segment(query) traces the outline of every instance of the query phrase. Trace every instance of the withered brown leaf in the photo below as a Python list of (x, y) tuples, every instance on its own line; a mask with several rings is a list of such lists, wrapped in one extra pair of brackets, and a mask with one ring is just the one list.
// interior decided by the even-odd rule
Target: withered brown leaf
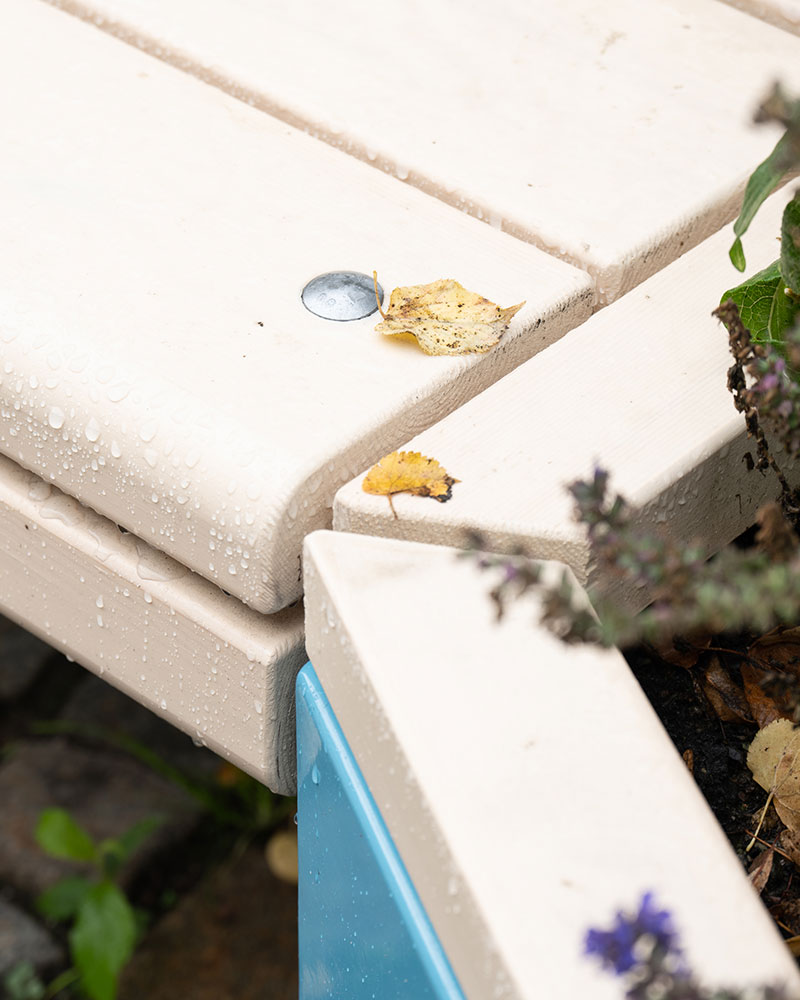
[(723, 721), (752, 721), (750, 709), (743, 690), (732, 678), (729, 671), (722, 663), (717, 655), (712, 655), (705, 668), (703, 676), (703, 691), (719, 718)]
[(745, 697), (749, 706), (753, 718), (761, 730), (778, 718), (790, 718), (791, 714), (781, 707), (778, 703), (765, 689), (762, 684), (771, 672), (744, 662), (741, 668), (741, 673)]
[(761, 894), (767, 883), (772, 870), (775, 852), (774, 848), (767, 848), (760, 853), (755, 859), (748, 870), (748, 878), (758, 894)]

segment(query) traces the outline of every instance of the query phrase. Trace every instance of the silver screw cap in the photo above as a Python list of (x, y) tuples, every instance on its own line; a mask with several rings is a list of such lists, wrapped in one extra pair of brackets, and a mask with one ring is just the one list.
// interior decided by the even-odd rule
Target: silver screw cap
[[(316, 316), (333, 321), (351, 321), (367, 317), (378, 310), (372, 276), (357, 272), (347, 271), (336, 271), (322, 274), (310, 280), (303, 289), (301, 297), (305, 307)], [(382, 304), (384, 296), (383, 289), (378, 284), (378, 295)]]

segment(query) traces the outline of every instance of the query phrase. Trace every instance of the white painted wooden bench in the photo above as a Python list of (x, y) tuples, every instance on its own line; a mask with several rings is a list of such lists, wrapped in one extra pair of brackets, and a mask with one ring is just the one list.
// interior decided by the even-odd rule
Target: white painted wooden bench
[[(589, 315), (592, 283), (584, 273), (365, 166), (214, 89), (35, 0), (12, 0), (14, 29), (3, 34), (2, 73), (6, 92), (19, 94), (6, 128), (15, 137), (0, 167), (0, 185), (7, 194), (0, 329), (2, 348), (0, 448), (10, 460), (43, 478), (30, 497), (43, 497), (51, 484), (173, 560), (156, 587), (147, 572), (137, 574), (131, 539), (106, 540), (106, 547), (127, 555), (121, 586), (134, 594), (100, 616), (94, 604), (108, 589), (74, 587), (92, 614), (58, 613), (60, 589), (37, 588), (8, 612), (170, 719), (283, 792), (293, 786), (292, 743), (275, 732), (287, 720), (271, 690), (283, 691), (302, 654), (298, 612), (266, 618), (300, 597), (300, 544), (308, 530), (329, 525), (334, 490), (357, 471), (466, 400)], [(318, 272), (379, 264), (387, 280), (426, 280), (451, 269), (501, 302), (529, 301), (499, 349), (485, 356), (434, 359), (374, 334), (371, 319), (345, 325), (317, 319), (301, 305), (300, 290)], [(162, 591), (166, 607), (188, 603), (209, 631), (228, 641), (226, 619), (249, 614), (236, 656), (258, 649), (261, 676), (247, 701), (253, 735), (242, 740), (240, 699), (227, 703), (206, 656), (183, 659), (159, 627), (143, 594)], [(91, 513), (69, 516), (75, 577), (106, 571)], [(35, 550), (49, 550), (59, 500), (49, 499), (35, 510)], [(7, 551), (9, 590), (31, 570)], [(150, 636), (148, 670), (130, 636)], [(18, 496), (19, 479), (9, 470), (8, 496)]]
[[(276, 10), (251, 0), (224, 7), (209, 0), (64, 0), (62, 12), (38, 0), (9, 0), (0, 53), (6, 147), (0, 165), (4, 207), (0, 309), (0, 513), (7, 543), (0, 552), (0, 609), (282, 793), (294, 789), (292, 683), (303, 654), (300, 565), (303, 537), (330, 524), (335, 491), (388, 451), (419, 439), (463, 480), (455, 501), (416, 516), (402, 498), (398, 504), (404, 537), (450, 542), (464, 524), (479, 524), (495, 535), (545, 537), (580, 570), (580, 552), (554, 484), (585, 459), (590, 428), (604, 445), (616, 420), (635, 419), (625, 452), (660, 424), (647, 367), (656, 362), (672, 378), (649, 288), (680, 315), (674, 284), (688, 282), (685, 319), (706, 294), (694, 269), (712, 256), (723, 286), (733, 282), (719, 237), (662, 271), (734, 215), (747, 176), (773, 139), (749, 127), (747, 107), (776, 75), (800, 89), (797, 37), (714, 0), (568, 2), (543, 14), (521, 3), (466, 8), (440, 0), (423, 13), (401, 4), (327, 6), (317, 2)], [(468, 996), (527, 996), (557, 965), (537, 965), (510, 924), (521, 911), (481, 884), (484, 853), (457, 863), (470, 929), (440, 893), (442, 879), (420, 884), (432, 861), (394, 820), (401, 803), (381, 781), (368, 734), (353, 712), (381, 668), (379, 650), (341, 661), (321, 642), (315, 663)], [(433, 359), (374, 334), (372, 319), (339, 325), (314, 318), (299, 302), (304, 283), (322, 271), (376, 268), (386, 288), (452, 276), (502, 304), (528, 300), (499, 347), (483, 357)], [(718, 448), (733, 447), (719, 488), (733, 481), (739, 444), (714, 395), (713, 432), (655, 457), (645, 476), (621, 470), (619, 485), (669, 506), (672, 484)], [(567, 424), (571, 459), (549, 476), (542, 521), (534, 525), (500, 486), (502, 464), (515, 483), (540, 476), (550, 417), (582, 378), (589, 404), (605, 407)], [(443, 756), (430, 724), (412, 738), (389, 733), (393, 753), (430, 754), (431, 764), (409, 784), (423, 795), (412, 803), (451, 852), (464, 795), (479, 772), (468, 767), (438, 799), (426, 785)], [(364, 586), (386, 596), (383, 543), (322, 536), (309, 549), (336, 622), (356, 557), (365, 559)], [(744, 902), (753, 949), (742, 952), (741, 974), (792, 974), (760, 910)], [(365, 507), (356, 480), (337, 495), (337, 527), (380, 534), (394, 532), (380, 499)], [(636, 377), (607, 395), (581, 372), (617, 344), (628, 364), (632, 323), (638, 326)], [(419, 703), (436, 720), (450, 710), (432, 684), (375, 689), (374, 718)], [(703, 902), (722, 885), (739, 899), (741, 879), (723, 850)], [(602, 878), (586, 889), (596, 918), (622, 901)], [(521, 663), (522, 624), (497, 641), (497, 663)], [(465, 686), (463, 710), (476, 740), (485, 705)], [(492, 760), (493, 780), (518, 784), (501, 746)], [(751, 262), (775, 232), (766, 216), (748, 246)], [(321, 566), (326, 547), (345, 553), (341, 579)], [(496, 435), (469, 424), (488, 398)], [(322, 634), (323, 591), (308, 604), (309, 626)], [(703, 366), (712, 320), (686, 356)], [(450, 580), (445, 550), (419, 562)], [(718, 954), (701, 933), (696, 946), (716, 975)], [(759, 489), (748, 480), (740, 519), (754, 511)], [(623, 678), (619, 688), (639, 716), (652, 720)], [(463, 405), (506, 375), (476, 412)], [(613, 995), (587, 973), (585, 997)], [(696, 801), (682, 771), (675, 802)], [(530, 388), (527, 362), (551, 378)], [(731, 517), (712, 538), (721, 545), (738, 521)], [(702, 922), (701, 908), (684, 917), (691, 936)], [(359, 635), (361, 610), (340, 625)], [(473, 814), (470, 837), (490, 836)], [(368, 685), (346, 691), (347, 670)], [(677, 530), (697, 526), (696, 511)]]
[(753, 984), (781, 980), (797, 990), (800, 974), (718, 825), (619, 652), (565, 646), (536, 624), (537, 609), (531, 601), (516, 605), (501, 626), (497, 624), (485, 577), (448, 547), (322, 532), (312, 534), (306, 542), (307, 642), (310, 657), (467, 997), (493, 997), (612, 1000), (621, 996), (620, 985), (580, 956), (588, 924), (604, 925), (617, 907), (631, 905), (648, 888), (677, 915), (693, 968), (708, 984)]

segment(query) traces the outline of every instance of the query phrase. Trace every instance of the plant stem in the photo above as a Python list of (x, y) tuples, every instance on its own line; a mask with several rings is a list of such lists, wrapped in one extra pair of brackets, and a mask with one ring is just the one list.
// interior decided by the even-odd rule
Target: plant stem
[(50, 1000), (65, 988), (70, 985), (76, 982), (80, 979), (80, 973), (74, 968), (69, 968), (54, 979), (47, 987), (42, 997), (42, 1000)]

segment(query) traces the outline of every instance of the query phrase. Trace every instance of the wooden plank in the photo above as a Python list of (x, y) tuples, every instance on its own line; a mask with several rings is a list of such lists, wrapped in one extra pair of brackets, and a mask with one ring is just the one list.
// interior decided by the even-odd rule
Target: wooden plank
[[(589, 554), (584, 535), (572, 521), (572, 504), (565, 485), (590, 474), (596, 462), (611, 472), (611, 485), (639, 508), (642, 522), (659, 523), (686, 542), (700, 536), (713, 552), (752, 524), (759, 505), (779, 492), (774, 474), (748, 473), (742, 459), (749, 447), (742, 420), (725, 385), (730, 359), (726, 330), (710, 314), (724, 291), (741, 280), (726, 256), (733, 235), (727, 231), (717, 234), (584, 324), (566, 339), (529, 362), (434, 427), (410, 440), (406, 447), (437, 459), (458, 482), (448, 503), (440, 504), (407, 495), (395, 496), (396, 520), (384, 498), (364, 494), (361, 475), (337, 493), (333, 524), (339, 530), (464, 546), (468, 529), (482, 532), (491, 547), (501, 550), (522, 543), (536, 557), (564, 560), (584, 582)], [(777, 193), (762, 209), (744, 243), (752, 272), (765, 267), (777, 253), (776, 235), (786, 194)], [(644, 590), (620, 594), (633, 607), (643, 607), (649, 598)]]
[(305, 661), (301, 605), (268, 617), (258, 614), (182, 566), (7, 459), (0, 457), (0, 523), (4, 540), (0, 550), (0, 610), (188, 734), (282, 794), (293, 794), (296, 778), (293, 693), (295, 675)]
[(761, 19), (771, 24), (796, 34), (800, 34), (800, 0), (723, 0), (727, 3), (736, 8)]
[[(333, 494), (356, 470), (438, 419), (583, 320), (592, 308), (588, 276), (344, 155), (214, 89), (38, 1), (8, 0), (6, 29), (0, 35), (0, 85), (8, 96), (0, 112), (3, 134), (10, 137), (0, 161), (0, 188), (4, 193), (0, 307), (0, 451), (263, 612), (272, 613), (299, 597), (301, 540), (308, 530), (330, 524)], [(323, 271), (354, 268), (369, 273), (376, 267), (386, 288), (452, 276), (503, 305), (529, 300), (499, 348), (484, 356), (434, 358), (373, 332), (374, 318), (348, 324), (323, 321), (304, 309), (299, 296), (306, 282)]]
[(732, 219), (747, 175), (772, 147), (774, 134), (750, 126), (751, 110), (777, 76), (800, 88), (800, 44), (791, 36), (712, 0), (567, 0), (544, 7), (521, 0), (466, 5), (458, 0), (431, 0), (424, 5), (341, 0), (333, 14), (325, 0), (279, 5), (247, 0), (222, 5), (216, 0), (52, 0), (59, 5), (338, 147), (480, 218), (578, 264), (596, 276), (600, 303), (612, 301)]
[(619, 983), (580, 956), (587, 925), (607, 925), (616, 909), (632, 907), (650, 889), (674, 912), (692, 966), (708, 985), (785, 981), (789, 994), (800, 986), (797, 968), (716, 821), (618, 651), (564, 645), (535, 624), (538, 610), (530, 601), (520, 602), (498, 626), (485, 577), (447, 548), (322, 532), (306, 539), (307, 644), (311, 660), (465, 993), (470, 997), (611, 1000), (620, 996)]

